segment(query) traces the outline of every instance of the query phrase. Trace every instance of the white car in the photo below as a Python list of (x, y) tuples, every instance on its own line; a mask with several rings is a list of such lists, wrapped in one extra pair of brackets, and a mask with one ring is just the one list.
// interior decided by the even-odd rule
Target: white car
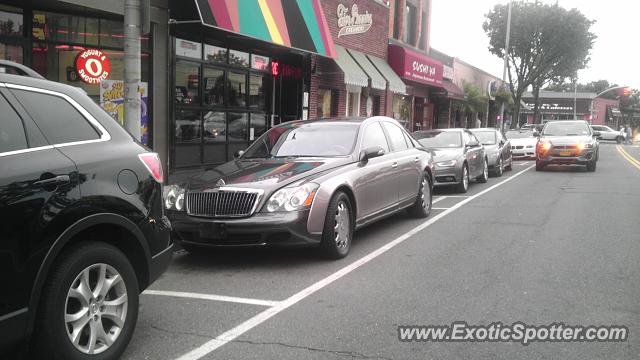
[(512, 157), (514, 160), (525, 159), (535, 159), (536, 154), (535, 152), (536, 150), (537, 138), (533, 136), (533, 132), (529, 130), (510, 130), (505, 133), (505, 137), (510, 140), (512, 153)]
[(621, 144), (626, 138), (626, 134), (622, 131), (617, 131), (607, 126), (603, 125), (591, 125), (592, 130), (600, 132), (599, 140), (609, 140), (616, 141)]

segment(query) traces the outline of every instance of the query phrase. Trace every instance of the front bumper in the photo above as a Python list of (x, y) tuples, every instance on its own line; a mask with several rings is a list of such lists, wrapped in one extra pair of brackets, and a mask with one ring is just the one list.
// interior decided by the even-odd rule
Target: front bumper
[(537, 161), (545, 164), (564, 164), (569, 165), (574, 164), (581, 165), (585, 165), (591, 162), (596, 158), (597, 148), (588, 149), (584, 149), (580, 151), (575, 150), (557, 149), (553, 148), (543, 155), (538, 154)]
[(523, 147), (517, 146), (519, 147), (512, 147), (512, 158), (517, 160), (522, 159), (535, 159), (536, 155), (536, 150), (533, 146), (529, 148), (527, 147)]
[(433, 186), (441, 186), (454, 185), (460, 183), (461, 179), (461, 170), (458, 166), (442, 168), (443, 167), (434, 166), (434, 176), (435, 180)]
[(265, 212), (258, 212), (247, 218), (209, 218), (190, 216), (183, 212), (172, 211), (169, 215), (172, 222), (172, 238), (178, 243), (208, 247), (240, 247), (263, 246), (303, 247), (316, 245), (320, 243), (321, 235), (310, 234), (307, 230), (307, 222), (309, 214), (309, 209), (304, 211), (280, 212), (269, 213)]
[(149, 261), (149, 285), (151, 284), (165, 272), (171, 263), (173, 255), (174, 244), (170, 237), (171, 226), (168, 218), (164, 216), (158, 221), (156, 221), (153, 227), (153, 236), (159, 243), (166, 244), (165, 248), (154, 255), (152, 255)]

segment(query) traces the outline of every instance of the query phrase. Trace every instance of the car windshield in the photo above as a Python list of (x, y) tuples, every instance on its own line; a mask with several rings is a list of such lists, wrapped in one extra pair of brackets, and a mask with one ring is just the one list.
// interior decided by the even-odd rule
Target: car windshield
[(514, 139), (529, 138), (533, 137), (533, 132), (529, 131), (507, 131), (505, 135), (507, 139)]
[(294, 124), (273, 128), (257, 140), (244, 154), (242, 158), (300, 157), (337, 157), (350, 155), (355, 145), (359, 128), (359, 123), (312, 123)]
[(496, 144), (497, 140), (495, 131), (472, 131), (473, 133), (483, 145), (492, 145)]
[(586, 136), (590, 134), (590, 130), (588, 125), (584, 123), (564, 122), (553, 122), (546, 125), (543, 130), (542, 135), (547, 136)]
[(461, 137), (460, 132), (456, 131), (433, 131), (429, 132), (418, 132), (413, 135), (417, 138), (421, 145), (427, 148), (449, 148), (462, 147), (462, 141)]

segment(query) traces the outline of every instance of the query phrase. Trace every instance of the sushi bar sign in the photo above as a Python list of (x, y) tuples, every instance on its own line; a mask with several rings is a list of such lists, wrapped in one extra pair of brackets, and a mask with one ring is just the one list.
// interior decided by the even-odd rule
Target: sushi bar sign
[(372, 14), (367, 11), (364, 13), (360, 13), (359, 9), (357, 4), (353, 4), (350, 8), (340, 3), (337, 8), (337, 16), (338, 20), (337, 23), (339, 31), (338, 37), (349, 35), (364, 33), (370, 29), (373, 21)]

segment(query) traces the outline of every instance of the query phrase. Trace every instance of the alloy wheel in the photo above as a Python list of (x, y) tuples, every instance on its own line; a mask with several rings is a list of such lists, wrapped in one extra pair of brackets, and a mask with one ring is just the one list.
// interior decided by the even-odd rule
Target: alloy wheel
[(77, 350), (85, 354), (98, 354), (107, 350), (118, 338), (124, 326), (128, 308), (128, 302), (126, 286), (122, 277), (114, 267), (101, 263), (91, 265), (80, 272), (72, 283), (68, 291), (65, 306), (65, 323), (69, 339)]
[(496, 172), (498, 176), (501, 176), (503, 173), (503, 162), (502, 157), (499, 157), (498, 164), (497, 163), (497, 168)]
[(342, 249), (348, 246), (349, 242), (350, 226), (350, 216), (348, 208), (344, 201), (340, 201), (338, 204), (335, 216), (334, 239), (338, 248)]
[(422, 207), (426, 210), (427, 214), (430, 210), (431, 205), (431, 201), (428, 200), (431, 196), (431, 189), (429, 185), (429, 181), (425, 178), (423, 177), (422, 183), (421, 186), (422, 186), (421, 197)]
[[(487, 179), (488, 177), (488, 164), (486, 160), (484, 161), (483, 178), (484, 179)], [(482, 180), (484, 181), (486, 180)]]
[(463, 184), (465, 190), (468, 189), (469, 183), (469, 176), (468, 171), (466, 166), (463, 166), (463, 174), (462, 178)]

